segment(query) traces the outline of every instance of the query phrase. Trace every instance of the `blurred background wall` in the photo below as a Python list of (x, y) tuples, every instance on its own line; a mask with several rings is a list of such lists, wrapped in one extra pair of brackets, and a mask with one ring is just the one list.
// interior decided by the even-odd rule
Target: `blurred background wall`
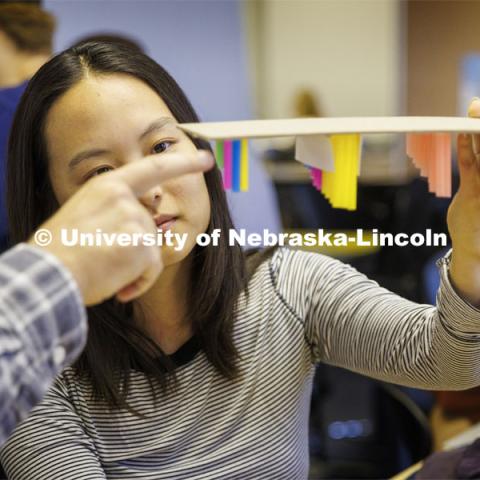
[(169, 71), (187, 93), (200, 116), (205, 119), (228, 120), (250, 118), (252, 105), (247, 82), (247, 53), (244, 47), (244, 34), (241, 16), (242, 4), (238, 1), (182, 0), (178, 1), (126, 0), (90, 0), (82, 1), (60, 0), (46, 0), (43, 5), (58, 17), (58, 30), (56, 36), (56, 50), (62, 50), (84, 35), (97, 32), (114, 32), (131, 37), (141, 43), (149, 55)]
[(256, 66), (257, 106), (260, 115), (267, 118), (279, 118), (292, 116), (291, 100), (299, 86), (311, 88), (321, 99), (326, 116), (373, 116), (396, 115), (401, 111), (402, 65), (402, 32), (401, 2), (394, 0), (321, 0), (315, 1), (307, 0), (285, 1), (260, 0), (244, 2), (250, 22), (255, 25), (253, 42), (257, 46), (250, 49)]
[[(478, 57), (480, 53), (479, 21), (480, 17), (480, 2), (475, 0), (447, 1), (437, 2), (408, 0), (407, 21), (408, 41), (406, 46), (408, 63), (407, 68), (408, 85), (407, 108), (408, 115), (465, 115), (468, 101), (472, 95), (480, 96), (479, 86), (480, 72)], [(468, 89), (463, 99), (462, 91), (463, 87)], [(471, 58), (466, 57), (470, 54)]]

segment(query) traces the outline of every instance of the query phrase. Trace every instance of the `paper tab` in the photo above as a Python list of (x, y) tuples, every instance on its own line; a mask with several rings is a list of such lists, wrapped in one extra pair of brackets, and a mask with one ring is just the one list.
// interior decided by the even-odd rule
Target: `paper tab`
[(224, 188), (227, 190), (232, 188), (232, 142), (228, 140), (224, 142), (224, 176), (223, 174)]
[(407, 134), (406, 144), (407, 150), (407, 154), (412, 160), (414, 164), (420, 171), (421, 176), (427, 177), (429, 192), (441, 197), (451, 197), (451, 137), (449, 133), (425, 133), (423, 134)]
[(326, 171), (334, 171), (334, 166), (333, 155), (331, 143), (328, 137), (324, 135), (304, 135), (296, 137), (295, 154), (295, 159), (303, 163), (320, 169)]
[(222, 141), (216, 141), (215, 144), (215, 156), (217, 165), (219, 169), (222, 169), (224, 165), (224, 142)]
[(240, 191), (248, 191), (249, 185), (249, 164), (248, 139), (241, 139), (241, 149), (240, 172)]
[(240, 171), (241, 149), (241, 144), (240, 140), (234, 140), (232, 143), (232, 192), (240, 192)]
[(313, 185), (317, 190), (321, 190), (322, 186), (322, 170), (315, 167), (309, 167)]
[(347, 135), (332, 135), (330, 139), (332, 143), (335, 170), (332, 172), (322, 172), (322, 192), (330, 202), (333, 208), (343, 208), (349, 210), (355, 210), (357, 202), (357, 183), (358, 179), (362, 140), (360, 134), (351, 134)]

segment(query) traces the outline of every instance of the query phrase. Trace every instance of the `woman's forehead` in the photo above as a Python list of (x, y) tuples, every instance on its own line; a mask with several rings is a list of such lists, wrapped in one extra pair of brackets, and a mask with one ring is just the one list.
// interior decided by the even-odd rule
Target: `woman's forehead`
[(86, 137), (101, 137), (133, 130), (141, 130), (152, 121), (159, 117), (174, 117), (165, 103), (156, 92), (143, 82), (131, 76), (119, 74), (88, 77), (81, 80), (60, 97), (52, 106), (47, 116), (46, 123), (47, 142), (57, 142), (73, 136), (80, 141), (84, 141)]

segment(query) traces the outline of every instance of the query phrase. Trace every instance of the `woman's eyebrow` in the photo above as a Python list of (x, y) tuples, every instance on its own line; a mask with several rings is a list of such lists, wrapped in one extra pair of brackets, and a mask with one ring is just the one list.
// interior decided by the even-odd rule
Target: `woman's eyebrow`
[(72, 158), (68, 164), (68, 168), (71, 170), (72, 169), (81, 162), (86, 159), (89, 158), (102, 155), (103, 155), (110, 152), (109, 151), (104, 149), (92, 149), (84, 151), (83, 151), (79, 153)]
[(176, 122), (174, 118), (170, 117), (161, 117), (150, 124), (147, 128), (141, 135), (139, 138), (141, 140), (152, 132), (160, 130), (168, 126), (168, 127), (173, 126)]

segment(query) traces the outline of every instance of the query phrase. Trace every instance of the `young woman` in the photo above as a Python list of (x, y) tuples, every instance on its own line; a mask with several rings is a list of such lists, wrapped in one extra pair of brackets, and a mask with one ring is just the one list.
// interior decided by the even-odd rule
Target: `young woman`
[[(196, 234), (218, 228), (225, 232), (232, 227), (218, 171), (187, 175), (159, 185), (141, 199), (161, 228), (189, 235), (185, 250), (161, 247), (165, 268), (152, 289), (132, 303), (120, 304), (113, 299), (90, 310), (88, 346), (76, 364), (65, 370), (38, 408), (15, 431), (0, 455), (10, 479), (259, 479), (305, 479), (308, 471), (308, 424), (311, 384), (316, 362), (327, 362), (388, 381), (432, 389), (461, 389), (480, 384), (480, 311), (470, 304), (480, 301), (478, 219), (479, 178), (467, 137), (460, 135), (461, 188), (451, 208), (449, 222), (453, 245), (453, 260), (444, 259), (441, 266), (442, 279), (436, 308), (407, 301), (384, 289), (349, 266), (325, 256), (280, 248), (246, 259), (239, 248), (228, 246), (224, 235), (219, 247), (200, 247), (194, 243)], [(14, 123), (9, 154), (9, 205), (13, 240), (23, 241), (88, 179), (154, 152), (161, 156), (164, 151), (188, 152), (209, 146), (186, 136), (175, 124), (199, 120), (187, 99), (173, 79), (149, 57), (112, 44), (86, 43), (55, 56), (33, 77), (23, 98)]]

